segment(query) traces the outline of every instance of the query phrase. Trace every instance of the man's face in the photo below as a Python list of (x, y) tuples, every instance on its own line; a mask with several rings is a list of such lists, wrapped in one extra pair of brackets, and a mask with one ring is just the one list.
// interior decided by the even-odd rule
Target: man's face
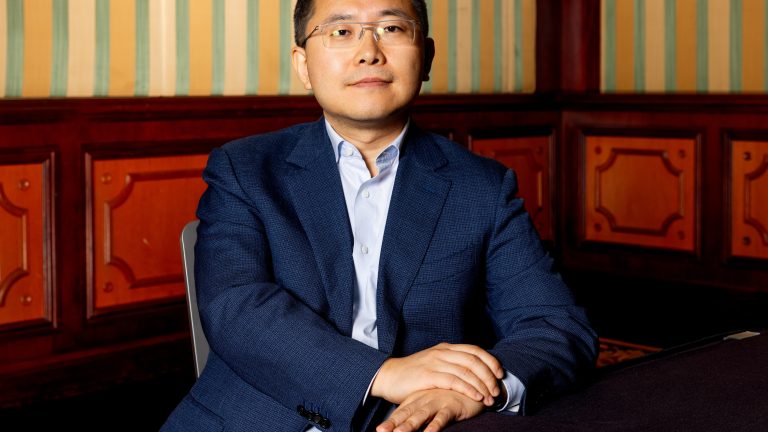
[[(348, 48), (326, 48), (321, 35), (316, 33), (306, 41), (305, 48), (294, 48), (293, 55), (294, 66), (306, 89), (311, 90), (331, 122), (338, 121), (363, 125), (374, 125), (402, 117), (406, 108), (419, 92), (422, 80), (426, 78), (429, 71), (433, 51), (430, 39), (426, 48), (429, 55), (425, 56), (425, 44), (421, 29), (417, 25), (415, 42), (411, 44), (391, 46), (376, 41), (371, 31), (366, 30), (360, 43)], [(410, 0), (314, 0), (314, 11), (303, 34), (308, 34), (318, 25), (339, 21), (358, 22), (371, 22), (403, 18), (418, 19)]]

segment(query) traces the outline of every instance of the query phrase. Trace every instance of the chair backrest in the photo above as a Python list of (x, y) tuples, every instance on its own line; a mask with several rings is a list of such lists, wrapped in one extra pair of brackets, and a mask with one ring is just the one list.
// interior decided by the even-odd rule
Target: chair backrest
[(210, 349), (206, 337), (203, 332), (198, 311), (194, 272), (194, 251), (197, 238), (197, 227), (200, 222), (196, 220), (186, 224), (182, 231), (180, 239), (186, 286), (186, 295), (190, 324), (194, 354), (195, 372), (197, 377), (199, 377), (206, 363)]

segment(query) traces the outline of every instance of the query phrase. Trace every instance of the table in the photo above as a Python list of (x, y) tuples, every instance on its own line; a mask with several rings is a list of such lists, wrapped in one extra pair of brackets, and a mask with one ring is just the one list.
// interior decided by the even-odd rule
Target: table
[(487, 413), (447, 428), (449, 432), (472, 431), (714, 431), (738, 432), (745, 431), (768, 432), (768, 332), (759, 335), (741, 340), (725, 340), (721, 337), (647, 356), (637, 361), (596, 372), (594, 379), (587, 385), (551, 402), (532, 415), (516, 417), (493, 413)]

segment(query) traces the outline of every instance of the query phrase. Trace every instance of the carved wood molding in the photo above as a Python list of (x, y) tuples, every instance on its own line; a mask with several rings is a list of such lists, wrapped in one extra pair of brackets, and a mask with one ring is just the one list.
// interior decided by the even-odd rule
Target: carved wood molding
[[(768, 231), (761, 221), (753, 215), (754, 203), (761, 199), (757, 197), (757, 193), (753, 193), (753, 189), (757, 190), (757, 181), (762, 180), (767, 183), (765, 176), (768, 171), (768, 154), (765, 154), (759, 166), (753, 171), (745, 174), (744, 201), (744, 223), (753, 227), (759, 234), (764, 246), (768, 246)], [(763, 193), (761, 197), (763, 201), (767, 199), (768, 188)]]
[(582, 233), (584, 240), (677, 250), (694, 251), (696, 244), (696, 217), (695, 206), (697, 193), (695, 139), (633, 136), (595, 136), (586, 136), (583, 142), (585, 159), (582, 171), (584, 187)]
[(123, 274), (131, 289), (184, 281), (183, 274), (169, 274), (137, 279), (132, 265), (125, 259), (117, 255), (114, 250), (116, 246), (113, 237), (113, 213), (128, 202), (136, 184), (140, 182), (169, 180), (191, 178), (200, 178), (202, 171), (197, 169), (137, 173), (127, 173), (125, 177), (125, 185), (118, 195), (104, 203), (104, 237), (105, 263), (115, 267)]
[[(666, 151), (660, 150), (622, 149), (612, 148), (608, 160), (601, 165), (596, 167), (595, 190), (595, 211), (604, 215), (609, 223), (611, 231), (661, 236), (665, 236), (673, 222), (683, 218), (684, 208), (683, 196), (684, 192), (683, 171), (673, 166)], [(628, 156), (651, 157), (658, 157), (667, 171), (677, 179), (678, 195), (678, 205), (674, 212), (667, 215), (665, 219), (661, 221), (657, 229), (625, 225), (621, 225), (612, 211), (603, 205), (603, 179), (614, 166), (618, 157), (623, 155)]]
[[(5, 193), (2, 182), (0, 182), (0, 208), (13, 218), (18, 219), (19, 235), (20, 244), (14, 245), (5, 243), (3, 247), (9, 250), (16, 248), (20, 253), (18, 261), (15, 268), (11, 269), (0, 269), (0, 307), (5, 306), (6, 297), (15, 283), (29, 274), (28, 261), (29, 246), (28, 241), (28, 210), (14, 205), (9, 199)], [(6, 277), (2, 277), (5, 272)]]

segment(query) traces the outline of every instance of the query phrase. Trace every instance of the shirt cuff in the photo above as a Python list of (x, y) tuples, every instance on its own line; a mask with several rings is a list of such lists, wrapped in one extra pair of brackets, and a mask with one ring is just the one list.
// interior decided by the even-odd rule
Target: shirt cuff
[(381, 369), (381, 368), (379, 368), (371, 380), (364, 396), (361, 406), (365, 405), (366, 402), (372, 388), (372, 385), (377, 376)]
[(518, 413), (524, 392), (525, 392), (525, 386), (517, 377), (508, 371), (505, 370), (505, 375), (502, 379), (502, 382), (506, 389), (507, 393), (507, 399), (506, 404), (501, 407), (497, 412), (507, 412)]

